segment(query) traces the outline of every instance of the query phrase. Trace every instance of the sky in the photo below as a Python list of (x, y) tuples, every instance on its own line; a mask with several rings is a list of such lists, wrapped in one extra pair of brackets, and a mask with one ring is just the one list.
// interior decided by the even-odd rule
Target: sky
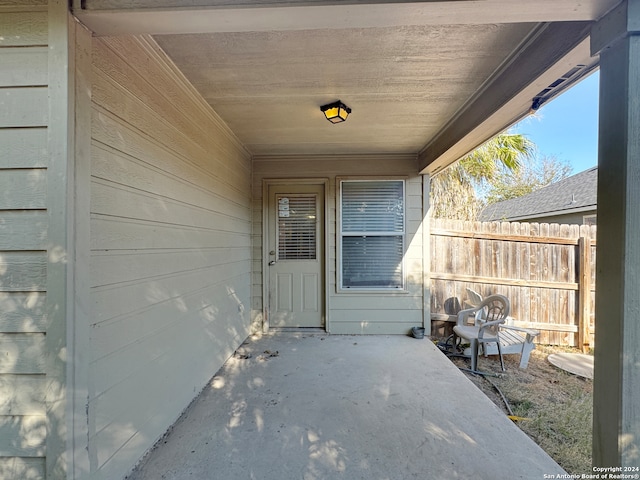
[(578, 173), (597, 165), (597, 138), (599, 73), (595, 72), (554, 99), (546, 103), (532, 116), (526, 118), (512, 127), (509, 131), (513, 133), (520, 133), (525, 135), (536, 145), (539, 156), (555, 157), (561, 161), (565, 161), (571, 165), (573, 169), (572, 174)]

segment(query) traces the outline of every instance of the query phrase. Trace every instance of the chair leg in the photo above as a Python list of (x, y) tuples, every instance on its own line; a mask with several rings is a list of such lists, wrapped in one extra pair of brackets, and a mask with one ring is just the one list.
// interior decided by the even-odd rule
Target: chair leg
[(503, 357), (500, 344), (500, 341), (497, 342), (497, 346), (500, 359), (501, 367), (503, 372), (507, 370), (506, 369), (504, 363)]
[(451, 336), (452, 341), (451, 348), (452, 353), (455, 353), (456, 351), (456, 346), (458, 337), (454, 331)]
[(533, 350), (534, 346), (533, 342), (525, 342), (523, 346), (519, 368), (524, 369), (528, 368), (527, 367), (531, 352)]
[(479, 347), (479, 343), (477, 339), (471, 339), (471, 370), (475, 372), (477, 371), (478, 351)]

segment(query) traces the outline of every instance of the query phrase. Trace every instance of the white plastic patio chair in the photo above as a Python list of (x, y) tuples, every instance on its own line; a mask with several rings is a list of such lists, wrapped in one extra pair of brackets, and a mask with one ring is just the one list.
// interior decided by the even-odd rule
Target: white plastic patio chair
[(483, 298), (479, 293), (474, 290), (470, 288), (466, 289), (467, 294), (467, 298), (465, 302), (465, 307), (476, 307), (482, 302)]
[[(510, 303), (506, 296), (497, 294), (486, 297), (477, 307), (461, 310), (458, 314), (456, 324), (453, 329), (454, 335), (454, 346), (457, 342), (456, 336), (469, 341), (471, 350), (471, 371), (478, 372), (477, 367), (478, 353), (480, 344), (493, 343), (497, 345), (502, 371), (505, 371), (504, 362), (500, 345), (500, 340), (499, 335), (500, 325), (504, 324), (510, 312)], [(469, 317), (473, 317), (473, 324), (468, 323)]]

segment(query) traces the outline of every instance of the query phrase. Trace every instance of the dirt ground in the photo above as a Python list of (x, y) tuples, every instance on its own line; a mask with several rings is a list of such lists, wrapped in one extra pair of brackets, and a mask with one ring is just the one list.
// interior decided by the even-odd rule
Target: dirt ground
[[(527, 369), (523, 370), (519, 369), (519, 355), (505, 355), (506, 373), (501, 371), (498, 356), (479, 357), (478, 368), (482, 371), (492, 374), (485, 377), (466, 372), (468, 377), (507, 414), (516, 417), (514, 421), (559, 464), (570, 474), (583, 474), (591, 471), (592, 419), (592, 380), (582, 378), (568, 373), (550, 364), (547, 359), (549, 354), (561, 352), (579, 352), (575, 349), (538, 345), (531, 356)], [(464, 358), (452, 358), (453, 363), (462, 369), (469, 369), (470, 361)]]

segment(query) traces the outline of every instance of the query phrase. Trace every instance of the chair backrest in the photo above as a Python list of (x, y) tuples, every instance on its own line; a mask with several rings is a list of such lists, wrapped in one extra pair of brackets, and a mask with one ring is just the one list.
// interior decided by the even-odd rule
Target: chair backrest
[(461, 308), (460, 302), (458, 298), (456, 297), (450, 297), (445, 300), (444, 305), (444, 310), (446, 314), (451, 315), (457, 315)]
[(480, 305), (482, 302), (483, 298), (479, 293), (474, 290), (470, 288), (466, 289), (467, 294), (467, 298), (466, 303), (472, 307), (476, 307)]
[(497, 321), (498, 323), (486, 329), (493, 334), (497, 334), (499, 327), (499, 325), (505, 323), (506, 320), (510, 313), (510, 303), (507, 297), (499, 294), (495, 294), (485, 298), (479, 306), (476, 316), (476, 320), (480, 320), (484, 322), (492, 322)]

